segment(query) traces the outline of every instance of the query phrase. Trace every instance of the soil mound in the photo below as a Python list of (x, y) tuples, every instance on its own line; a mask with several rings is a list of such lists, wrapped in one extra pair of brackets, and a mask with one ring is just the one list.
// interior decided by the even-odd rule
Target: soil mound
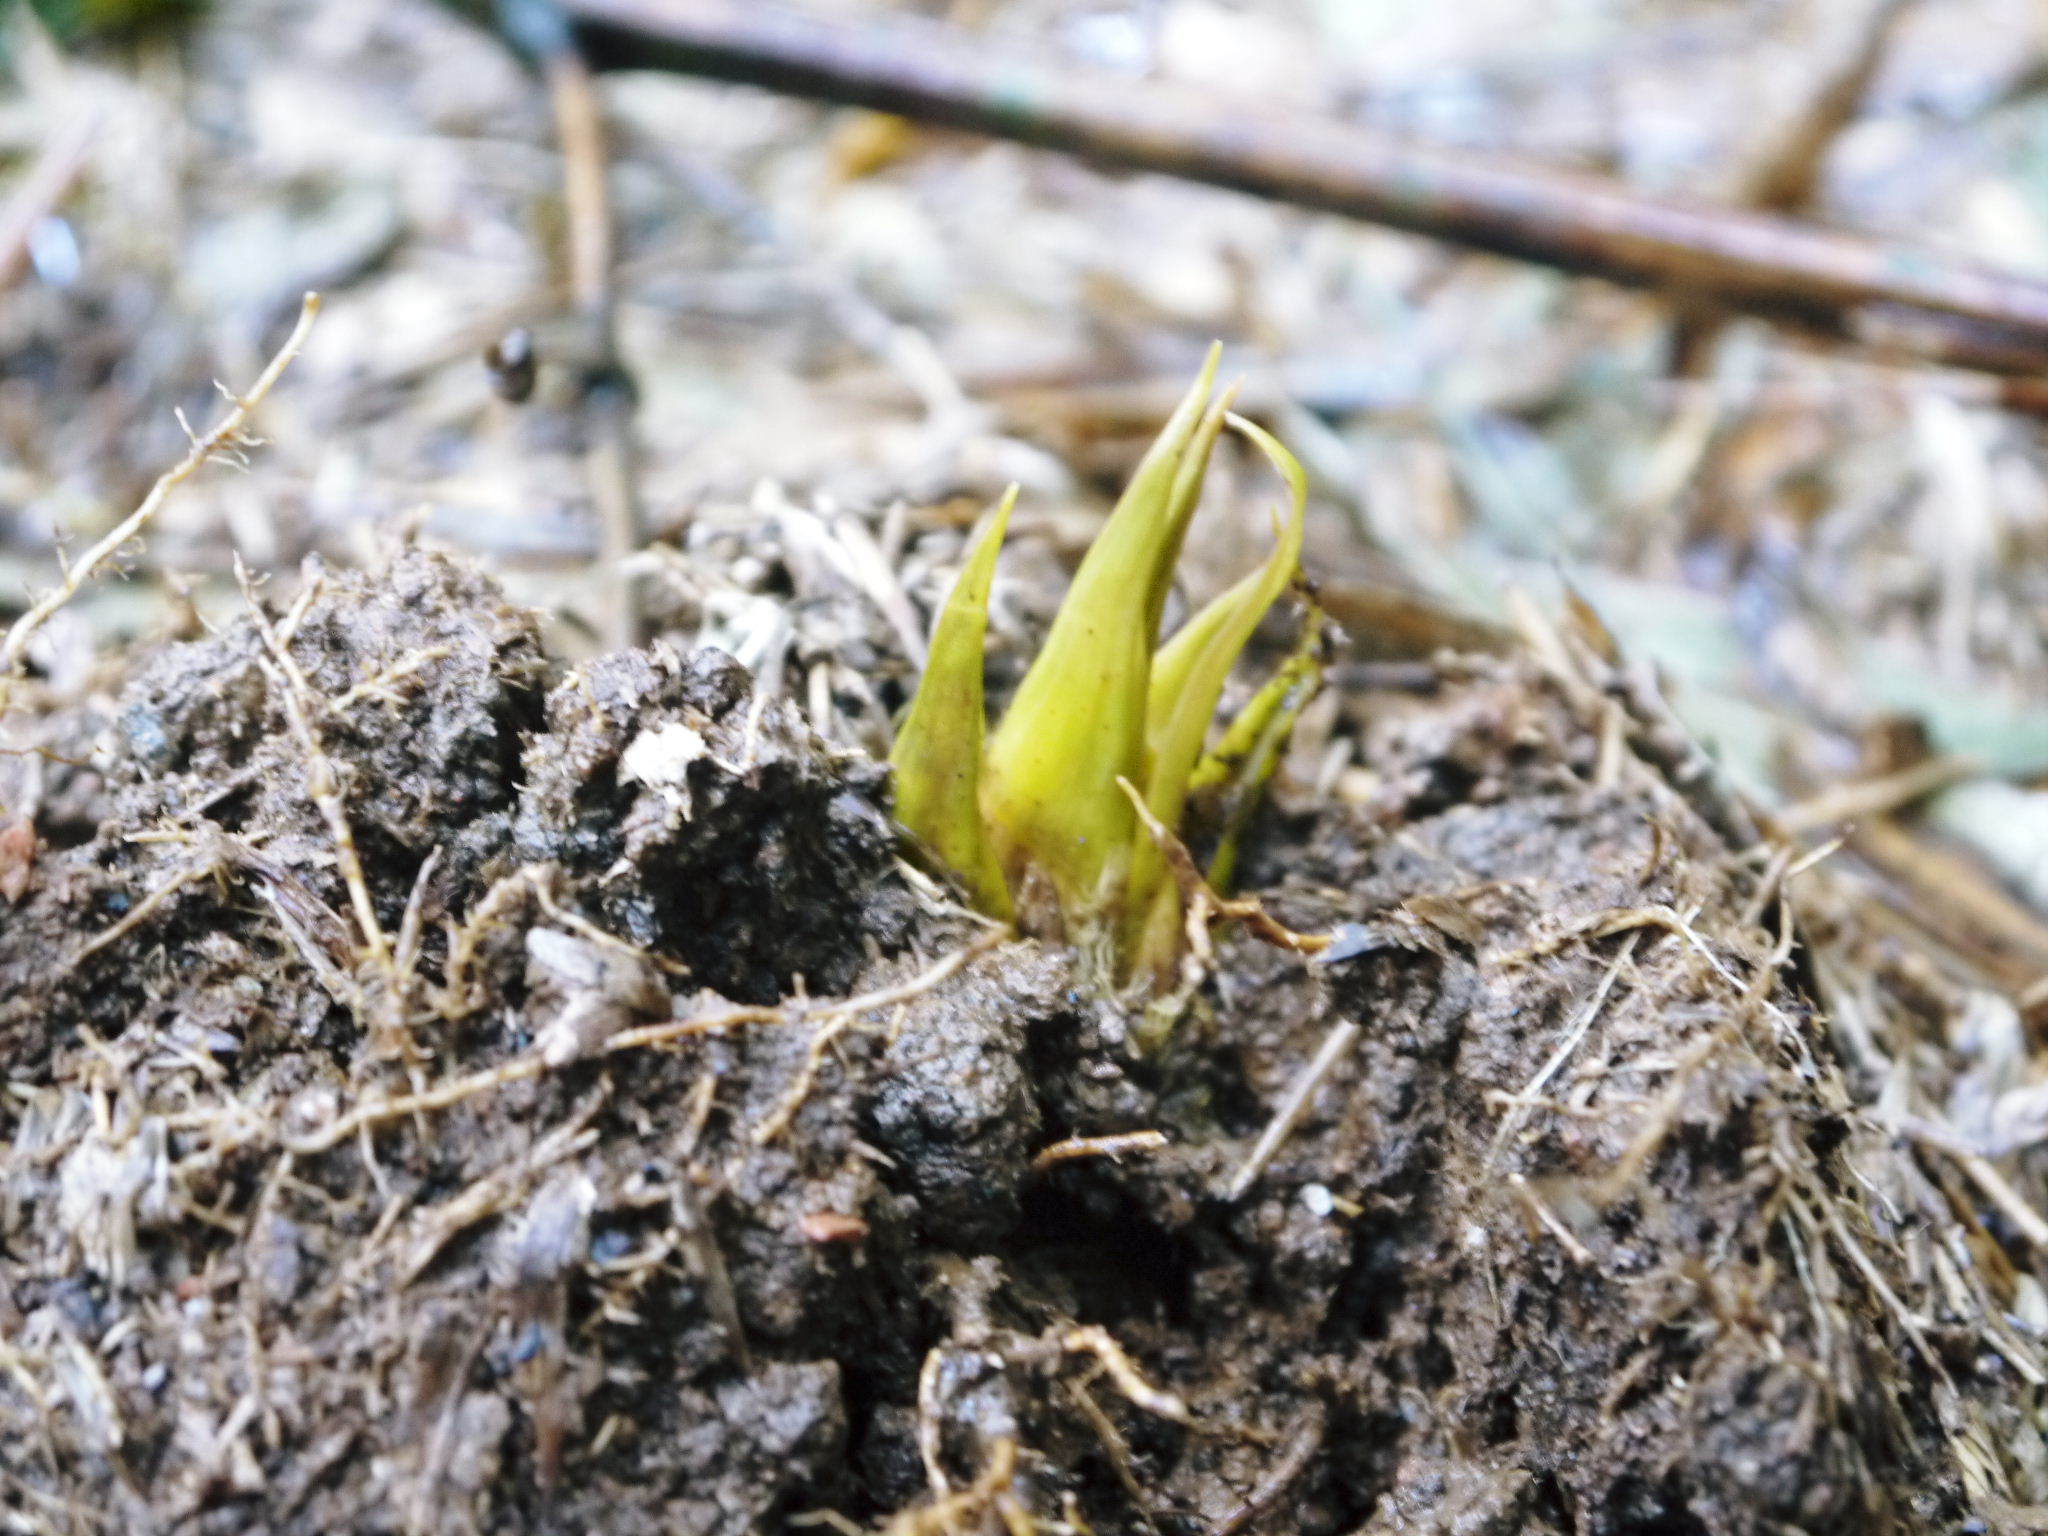
[(463, 565), (414, 549), (373, 575), (315, 574), (292, 606), (140, 660), (113, 707), (42, 723), (50, 743), (97, 744), (93, 767), (48, 764), (40, 829), (0, 939), (0, 1503), (22, 1530), (739, 1533), (795, 1527), (1162, 1533), (1759, 1533), (2024, 1529), (2048, 1482), (2027, 1402), (2045, 1376), (2009, 1309), (2010, 1272), (1918, 1161), (1861, 1115), (1804, 983), (1780, 856), (1738, 845), (1598, 708), (1523, 663), (1446, 660), (1373, 705), (1370, 799), (1269, 812), (1247, 851), (1247, 884), (1287, 924), (1338, 934), (1315, 964), (1234, 934), (1163, 1052), (1138, 1058), (1127, 1017), (1078, 988), (1059, 953), (989, 935), (898, 862), (878, 766), (827, 747), (726, 656), (652, 648), (565, 671), (545, 656), (536, 623)]

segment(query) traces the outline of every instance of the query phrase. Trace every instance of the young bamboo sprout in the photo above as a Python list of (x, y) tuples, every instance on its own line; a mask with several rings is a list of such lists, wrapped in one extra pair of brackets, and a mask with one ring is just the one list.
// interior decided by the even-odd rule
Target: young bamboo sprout
[(982, 789), (982, 807), (1006, 878), (1028, 930), (1064, 935), (1084, 947), (1111, 928), (1106, 920), (1134, 839), (1135, 817), (1115, 785), (1118, 776), (1142, 777), (1151, 654), (1174, 562), (1222, 418), (1209, 405), (1219, 358), (1213, 349), (1200, 376), (1144, 459), (1086, 556), (1042, 646), (989, 744)]
[[(1119, 781), (1139, 786), (1149, 815), (1162, 827), (1178, 829), (1196, 776), (1242, 802), (1271, 765), (1312, 679), (1295, 662), (1287, 685), (1261, 694), (1213, 755), (1203, 752), (1228, 677), (1257, 626), (1299, 572), (1307, 487), (1298, 463), (1270, 434), (1229, 412), (1234, 391), (1215, 392), (1215, 349), (1147, 455), (1084, 560), (1041, 648), (993, 736), (984, 716), (982, 654), (994, 562), (1016, 494), (1013, 488), (973, 548), (935, 627), (928, 667), (893, 750), (898, 816), (934, 860), (955, 873), (979, 909), (1041, 935), (1063, 937), (1084, 951), (1101, 975), (1151, 981), (1172, 975), (1183, 937), (1181, 895)], [(1268, 560), (1196, 614), (1161, 648), (1158, 635), (1174, 571), (1216, 441), (1226, 425), (1247, 437), (1282, 474), (1292, 501)]]

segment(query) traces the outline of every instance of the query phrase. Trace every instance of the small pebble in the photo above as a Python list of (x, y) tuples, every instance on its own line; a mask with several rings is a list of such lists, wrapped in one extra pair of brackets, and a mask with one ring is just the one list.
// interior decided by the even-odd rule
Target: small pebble
[(73, 226), (60, 216), (49, 214), (36, 220), (29, 229), (27, 243), (29, 260), (39, 279), (51, 288), (64, 289), (76, 283), (82, 272), (83, 262), (81, 247)]
[(87, 1287), (76, 1279), (66, 1279), (56, 1283), (50, 1290), (50, 1298), (71, 1328), (84, 1338), (93, 1339), (101, 1332), (103, 1321), (100, 1306)]
[(533, 1322), (526, 1327), (512, 1345), (509, 1358), (513, 1365), (522, 1364), (538, 1356), (548, 1345), (550, 1333), (540, 1322)]
[(523, 326), (508, 331), (486, 348), (485, 361), (494, 393), (509, 403), (522, 403), (531, 397), (536, 382), (537, 356), (532, 333)]

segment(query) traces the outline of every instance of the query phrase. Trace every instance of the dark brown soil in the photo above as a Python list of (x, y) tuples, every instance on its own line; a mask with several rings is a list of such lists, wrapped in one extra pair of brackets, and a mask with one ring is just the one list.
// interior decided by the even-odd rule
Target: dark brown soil
[[(46, 765), (29, 888), (0, 924), (0, 1504), (20, 1531), (737, 1533), (789, 1529), (801, 1514), (935, 1532), (1706, 1533), (2029, 1530), (2048, 1483), (2032, 1424), (2036, 1348), (2003, 1315), (2009, 1278), (1913, 1157), (1871, 1128), (1805, 998), (1775, 862), (1729, 843), (1574, 691), (1518, 663), (1443, 661), (1402, 695), (1366, 700), (1372, 800), (1269, 812), (1248, 855), (1247, 882), (1292, 927), (1340, 933), (1324, 964), (1233, 934), (1163, 1053), (1135, 1057), (1125, 1015), (1079, 988), (1059, 953), (989, 938), (898, 865), (877, 766), (827, 749), (718, 653), (632, 652), (561, 673), (533, 622), (463, 566), (410, 550), (375, 577), (328, 574), (275, 623), (304, 690), (251, 621), (147, 658), (104, 711), (43, 722), (51, 746), (97, 766)], [(1252, 1146), (1334, 1031), (1341, 1047), (1294, 1130), (1235, 1198)], [(1056, 1142), (1157, 1130), (1164, 1147), (1037, 1161)], [(346, 877), (353, 857), (391, 958), (365, 952)]]

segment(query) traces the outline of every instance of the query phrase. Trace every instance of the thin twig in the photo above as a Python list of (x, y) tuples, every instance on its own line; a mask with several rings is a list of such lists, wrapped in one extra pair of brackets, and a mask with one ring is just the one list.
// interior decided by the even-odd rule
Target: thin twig
[(1115, 1161), (1127, 1153), (1155, 1151), (1168, 1146), (1168, 1138), (1160, 1131), (1148, 1129), (1131, 1132), (1085, 1137), (1071, 1137), (1046, 1146), (1033, 1157), (1031, 1166), (1034, 1171), (1042, 1171), (1066, 1162), (1097, 1157), (1108, 1157)]
[(1742, 175), (1738, 195), (1745, 205), (1785, 213), (1803, 212), (1814, 202), (1829, 149), (1855, 120), (1870, 89), (1890, 56), (1890, 49), (1915, 0), (1874, 0), (1859, 19), (1848, 48), (1835, 61), (1821, 61), (1815, 72), (1815, 89), (1797, 113), (1772, 136)]
[[(980, 938), (949, 954), (906, 982), (842, 1000), (804, 1003), (791, 1006), (735, 1005), (709, 1013), (635, 1028), (610, 1037), (599, 1054), (606, 1055), (663, 1045), (748, 1024), (789, 1023), (843, 1014), (850, 1016), (892, 1007), (936, 987), (1004, 937), (994, 933)], [(479, 1094), (545, 1074), (553, 1065), (537, 1051), (407, 1094), (369, 1099), (318, 1130), (286, 1142), (288, 1149), (301, 1155), (324, 1152), (364, 1130), (390, 1120), (449, 1107)]]
[(598, 520), (603, 636), (612, 648), (631, 647), (642, 638), (638, 579), (626, 562), (643, 542), (644, 529), (638, 493), (638, 447), (634, 429), (634, 387), (623, 369), (617, 344), (614, 223), (608, 184), (608, 153), (602, 109), (588, 64), (572, 50), (551, 54), (545, 67), (563, 157), (570, 240), (571, 287), (586, 330), (587, 359), (583, 394), (588, 440), (584, 453), (585, 471)]
[(245, 429), (251, 416), (299, 353), (322, 306), (319, 293), (307, 293), (295, 329), (246, 394), (232, 399), (230, 407), (213, 427), (193, 441), (186, 457), (159, 478), (141, 504), (69, 567), (59, 585), (32, 604), (15, 622), (0, 645), (0, 709), (5, 707), (9, 685), (33, 636), (50, 617), (72, 599), (107, 561), (151, 522), (176, 488), (216, 455), (248, 445)]

